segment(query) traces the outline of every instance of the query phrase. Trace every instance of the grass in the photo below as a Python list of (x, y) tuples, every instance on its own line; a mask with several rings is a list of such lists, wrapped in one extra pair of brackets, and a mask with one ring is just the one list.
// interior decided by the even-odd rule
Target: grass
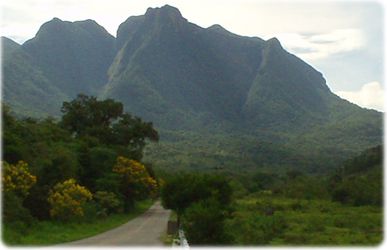
[(10, 228), (3, 228), (3, 243), (9, 246), (41, 246), (54, 245), (78, 240), (96, 235), (117, 227), (133, 219), (149, 209), (149, 208), (154, 202), (150, 200), (136, 203), (135, 208), (131, 213), (112, 214), (106, 218), (89, 223), (85, 222), (79, 223), (64, 223), (49, 221), (38, 222), (34, 227), (21, 231), (17, 231)]
[[(177, 234), (173, 235), (169, 235), (166, 230), (164, 235), (160, 237), (160, 239), (164, 244), (164, 245), (168, 246), (172, 246), (173, 240), (175, 239), (176, 235)], [(169, 221), (177, 221), (177, 213), (174, 211), (173, 210), (170, 216)]]
[[(356, 207), (345, 205), (327, 200), (298, 200), (285, 197), (263, 194), (256, 196), (250, 196), (240, 199), (235, 202), (235, 210), (234, 217), (227, 221), (229, 229), (235, 240), (236, 245), (302, 246), (377, 246), (383, 241), (383, 227), (382, 208), (373, 206), (362, 206)], [(275, 210), (274, 216), (265, 216), (265, 210), (268, 206), (272, 206)]]

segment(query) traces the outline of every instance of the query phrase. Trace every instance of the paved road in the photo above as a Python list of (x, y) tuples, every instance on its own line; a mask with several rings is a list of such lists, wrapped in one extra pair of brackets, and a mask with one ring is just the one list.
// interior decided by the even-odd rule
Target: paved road
[(163, 246), (163, 243), (159, 239), (162, 235), (166, 233), (167, 227), (167, 222), (170, 216), (170, 210), (166, 210), (161, 206), (160, 202), (156, 202), (146, 212), (125, 224), (119, 227), (96, 236), (77, 241), (59, 245), (67, 247), (74, 246)]

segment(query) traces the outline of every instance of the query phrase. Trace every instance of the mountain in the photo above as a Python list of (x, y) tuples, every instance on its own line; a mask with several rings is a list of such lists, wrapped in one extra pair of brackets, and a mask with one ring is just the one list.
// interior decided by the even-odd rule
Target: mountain
[(107, 70), (115, 54), (115, 47), (114, 49), (115, 38), (108, 33), (104, 28), (98, 25), (95, 21), (89, 20), (74, 23), (61, 21), (60, 19), (55, 18), (42, 26), (34, 39), (28, 41), (23, 45), (23, 49), (34, 58), (37, 65), (51, 81), (57, 87), (63, 92), (67, 94), (71, 97), (75, 97), (78, 93), (97, 94), (100, 88), (106, 83), (107, 77)]
[(56, 18), (42, 25), (35, 37), (20, 46), (12, 46), (13, 50), (9, 50), (11, 42), (4, 43), (3, 48), (10, 51), (3, 56), (3, 97), (6, 103), (16, 111), (19, 116), (43, 117), (49, 115), (60, 116), (60, 108), (63, 102), (73, 99), (79, 93), (83, 93), (96, 96), (107, 80), (107, 71), (115, 55), (115, 38), (108, 33), (104, 28), (98, 25), (95, 21), (89, 20), (71, 23)]
[[(148, 148), (147, 158), (166, 168), (173, 169), (202, 170), (220, 165), (227, 169), (236, 169), (249, 172), (257, 168), (278, 171), (294, 167), (311, 172), (319, 172), (332, 169), (341, 161), (382, 142), (382, 113), (364, 109), (339, 98), (330, 91), (321, 73), (300, 59), (284, 50), (276, 37), (266, 41), (256, 37), (244, 37), (229, 32), (219, 25), (203, 28), (187, 21), (176, 8), (167, 5), (161, 8), (149, 8), (144, 15), (131, 17), (119, 26), (116, 39), (108, 34), (104, 28), (90, 20), (72, 23), (55, 19), (43, 25), (35, 37), (4, 57), (4, 101), (17, 112), (22, 113), (20, 109), (29, 109), (33, 115), (43, 106), (50, 107), (52, 115), (61, 108), (57, 102), (70, 99), (80, 92), (95, 95), (102, 99), (113, 98), (123, 103), (127, 111), (153, 123), (160, 132), (161, 142)], [(42, 113), (49, 114), (47, 107)], [(41, 103), (36, 103), (36, 94)]]
[(39, 68), (35, 66), (35, 60), (26, 52), (22, 48), (22, 46), (16, 44), (13, 40), (8, 39), (2, 41), (3, 50), (2, 59), (2, 68), (3, 72), (2, 83), (2, 98), (6, 105), (12, 107), (12, 111), (16, 116), (23, 117), (29, 117), (42, 118), (48, 115), (58, 114), (59, 108), (64, 100), (68, 100), (68, 97), (64, 94), (56, 87), (52, 83), (47, 77)]
[(265, 128), (269, 126), (282, 129), (304, 128), (310, 121), (319, 124), (326, 121), (330, 111), (327, 103), (332, 99), (338, 99), (329, 90), (321, 74), (301, 60), (285, 51), (276, 38), (266, 41), (256, 38), (236, 36), (217, 25), (204, 29), (188, 22), (183, 18), (178, 10), (169, 6), (158, 9), (149, 9), (144, 16), (129, 19), (120, 26), (117, 33), (117, 47), (120, 48), (109, 70), (109, 81), (102, 93), (102, 97), (112, 97), (121, 101), (135, 113), (144, 114), (147, 119), (162, 122), (161, 127), (172, 126), (171, 129), (190, 126), (197, 127), (197, 116), (224, 121), (242, 121), (254, 128)]

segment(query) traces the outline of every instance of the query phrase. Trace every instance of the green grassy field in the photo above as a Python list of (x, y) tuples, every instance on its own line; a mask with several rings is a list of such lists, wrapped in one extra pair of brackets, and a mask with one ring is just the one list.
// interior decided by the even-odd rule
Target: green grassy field
[(22, 230), (20, 225), (16, 227), (18, 230), (8, 227), (3, 226), (2, 231), (3, 238), (2, 236), (3, 243), (9, 246), (42, 246), (53, 245), (77, 240), (93, 236), (117, 227), (133, 219), (147, 210), (154, 203), (150, 199), (136, 204), (135, 208), (132, 212), (128, 213), (113, 214), (103, 219), (88, 223), (87, 222), (77, 223), (64, 223), (49, 221), (36, 222), (36, 223), (33, 227)]
[[(382, 208), (375, 206), (360, 206), (356, 207), (345, 205), (327, 200), (316, 200), (294, 199), (288, 198), (267, 193), (257, 193), (236, 200), (234, 207), (235, 209), (233, 218), (227, 221), (228, 230), (235, 240), (236, 245), (246, 246), (251, 245), (290, 246), (375, 246), (381, 243), (383, 239), (383, 225)], [(266, 210), (268, 206), (274, 208), (274, 214), (271, 216), (266, 216)]]

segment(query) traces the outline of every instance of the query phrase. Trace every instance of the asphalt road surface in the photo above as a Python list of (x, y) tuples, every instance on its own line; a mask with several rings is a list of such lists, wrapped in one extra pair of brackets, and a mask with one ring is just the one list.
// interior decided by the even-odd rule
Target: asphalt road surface
[(159, 237), (166, 233), (167, 225), (171, 212), (170, 210), (166, 210), (161, 206), (160, 202), (156, 202), (146, 212), (134, 219), (119, 227), (96, 236), (64, 244), (58, 245), (59, 246), (69, 247), (74, 246), (92, 246), (94, 247), (103, 246), (164, 246)]

